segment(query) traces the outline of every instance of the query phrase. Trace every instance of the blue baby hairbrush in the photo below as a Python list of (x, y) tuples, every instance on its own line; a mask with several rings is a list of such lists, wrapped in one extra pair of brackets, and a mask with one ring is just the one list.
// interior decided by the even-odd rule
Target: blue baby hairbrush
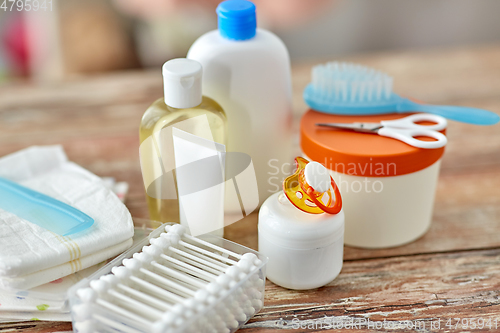
[(478, 125), (492, 125), (499, 122), (500, 118), (497, 114), (483, 109), (455, 106), (439, 106), (416, 103), (406, 98), (401, 97), (392, 91), (393, 79), (386, 74), (368, 67), (348, 63), (334, 62), (315, 66), (312, 70), (312, 82), (305, 88), (303, 96), (306, 103), (314, 110), (321, 112), (342, 115), (370, 115), (390, 113), (421, 112), (435, 114), (456, 121)]

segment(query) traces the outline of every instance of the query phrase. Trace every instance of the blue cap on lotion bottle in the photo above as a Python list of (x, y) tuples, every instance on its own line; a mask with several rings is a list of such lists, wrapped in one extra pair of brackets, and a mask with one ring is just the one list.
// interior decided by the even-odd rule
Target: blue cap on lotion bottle
[(252, 2), (245, 0), (228, 0), (220, 3), (216, 10), (218, 17), (218, 29), (221, 35), (225, 38), (233, 40), (246, 40), (254, 37), (256, 33), (256, 19), (255, 6)]

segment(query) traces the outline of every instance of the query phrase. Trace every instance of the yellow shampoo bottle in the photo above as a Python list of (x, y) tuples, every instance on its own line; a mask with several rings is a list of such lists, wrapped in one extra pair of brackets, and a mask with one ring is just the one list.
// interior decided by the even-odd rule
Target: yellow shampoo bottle
[(218, 103), (211, 99), (202, 95), (202, 66), (195, 60), (181, 58), (168, 61), (163, 65), (162, 71), (164, 84), (164, 97), (157, 100), (147, 109), (142, 118), (140, 128), (140, 160), (149, 211), (151, 219), (163, 222), (180, 222), (175, 167), (174, 151), (172, 135), (172, 127), (218, 143), (225, 144), (226, 118), (224, 111)]

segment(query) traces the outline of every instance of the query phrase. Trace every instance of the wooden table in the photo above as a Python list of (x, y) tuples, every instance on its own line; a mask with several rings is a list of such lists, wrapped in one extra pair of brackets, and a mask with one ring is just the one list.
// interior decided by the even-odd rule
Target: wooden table
[[(467, 329), (456, 325), (457, 319), (481, 318), (487, 323), (490, 318), (493, 331), (497, 320), (500, 331), (500, 126), (481, 127), (451, 122), (448, 131), (449, 143), (443, 160), (437, 193), (432, 226), (425, 236), (408, 245), (390, 249), (368, 250), (345, 247), (344, 264), (341, 274), (328, 286), (308, 291), (290, 291), (267, 282), (264, 309), (246, 325), (242, 332), (276, 331), (293, 326), (293, 321), (333, 317), (347, 325), (351, 319), (356, 323), (369, 319), (372, 325), (382, 325), (384, 320), (394, 322), (410, 320), (412, 325), (424, 326), (424, 331), (445, 331), (451, 323), (453, 329)], [(127, 72), (76, 78), (52, 85), (13, 84), (0, 87), (0, 156), (34, 145), (62, 144), (70, 159), (100, 176), (111, 176), (130, 183), (130, 192), (126, 203), (134, 217), (148, 217), (138, 157), (138, 126), (142, 114), (151, 102), (163, 94), (160, 70)], [(500, 44), (483, 47), (371, 54), (344, 59), (375, 67), (395, 77), (395, 91), (433, 103), (463, 105), (488, 109), (500, 114)], [(227, 228), (226, 238), (256, 249), (257, 245), (257, 218), (255, 214)], [(310, 77), (310, 68), (315, 62), (293, 64), (295, 114), (297, 119), (306, 108), (300, 95)], [(22, 332), (50, 332), (71, 330), (71, 323), (27, 322), (0, 325), (0, 332), (16, 329)], [(317, 331), (321, 327), (307, 326), (299, 331)], [(365, 331), (368, 327), (357, 325), (350, 331)]]

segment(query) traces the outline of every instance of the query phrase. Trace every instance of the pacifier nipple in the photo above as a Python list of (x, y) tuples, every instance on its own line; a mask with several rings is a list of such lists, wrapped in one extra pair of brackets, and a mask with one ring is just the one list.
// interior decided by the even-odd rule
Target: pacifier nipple
[(317, 214), (324, 213), (335, 214), (339, 213), (342, 207), (342, 200), (338, 189), (333, 179), (326, 168), (318, 162), (310, 162), (300, 156), (295, 159), (297, 169), (294, 174), (286, 178), (283, 184), (283, 189), (286, 196), (294, 206), (303, 211), (309, 213)]
[(324, 166), (317, 162), (310, 162), (305, 166), (304, 171), (305, 180), (317, 193), (323, 193), (329, 190), (331, 181), (328, 171)]

